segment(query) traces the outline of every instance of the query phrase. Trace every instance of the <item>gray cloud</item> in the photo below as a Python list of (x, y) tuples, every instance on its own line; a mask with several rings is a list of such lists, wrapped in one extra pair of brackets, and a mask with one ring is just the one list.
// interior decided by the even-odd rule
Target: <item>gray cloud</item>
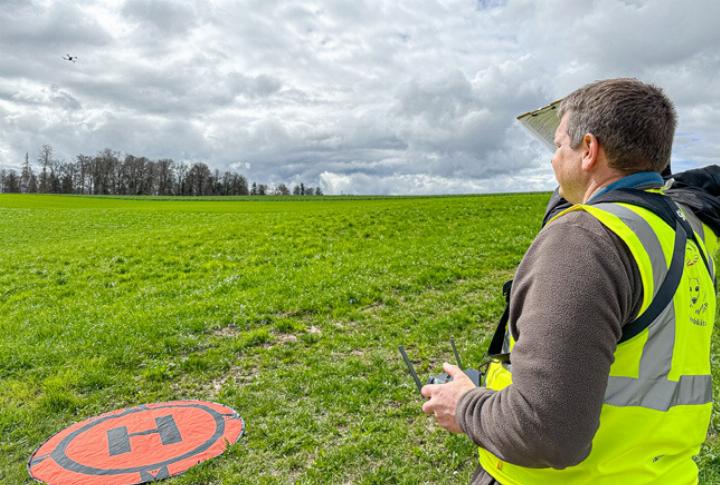
[[(718, 161), (720, 108), (716, 87), (720, 82), (719, 32), (712, 23), (720, 16), (720, 3), (704, 0), (685, 5), (660, 1), (490, 0), (406, 1), (374, 0), (309, 2), (260, 0), (197, 2), (133, 0), (111, 3), (87, 0), (80, 2), (5, 2), (0, 13), (0, 49), (4, 56), (0, 77), (0, 165), (17, 168), (27, 150), (33, 159), (42, 143), (51, 143), (59, 156), (70, 159), (79, 153), (93, 153), (107, 147), (134, 154), (206, 162), (220, 169), (235, 167), (251, 179), (269, 183), (302, 181), (324, 187), (327, 193), (426, 193), (548, 189), (553, 185), (548, 153), (515, 123), (515, 115), (547, 103), (592, 80), (617, 76), (635, 76), (661, 85), (677, 104), (680, 122), (674, 153), (674, 166), (688, 168)], [(80, 57), (76, 65), (60, 59), (67, 52)]]
[(137, 22), (144, 26), (148, 26), (158, 30), (165, 34), (169, 34), (174, 35), (183, 34), (194, 27), (198, 24), (198, 14), (193, 4), (183, 4), (179, 2), (164, 0), (127, 0), (123, 6), (121, 11), (124, 16), (132, 21)]
[(111, 37), (101, 22), (78, 6), (61, 2), (52, 2), (47, 7), (39, 2), (11, 2), (3, 3), (3, 7), (0, 11), (0, 24), (4, 25), (0, 33), (0, 41), (5, 45), (11, 45), (22, 52), (39, 52), (51, 50), (57, 51), (66, 48), (76, 48), (80, 46), (103, 46), (111, 41)]
[(67, 92), (62, 90), (56, 85), (51, 85), (50, 89), (49, 100), (54, 103), (61, 107), (62, 109), (70, 111), (79, 110), (82, 108), (80, 102)]

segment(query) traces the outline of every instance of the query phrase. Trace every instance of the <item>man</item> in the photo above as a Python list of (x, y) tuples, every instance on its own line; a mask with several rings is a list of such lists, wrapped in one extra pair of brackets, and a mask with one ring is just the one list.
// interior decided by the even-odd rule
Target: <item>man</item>
[(509, 317), (504, 349), (510, 358), (490, 364), (486, 385), (477, 389), (457, 367), (445, 363), (445, 370), (455, 379), (450, 384), (425, 386), (423, 411), (435, 416), (439, 424), (454, 433), (464, 432), (479, 446), (480, 466), (472, 478), (474, 484), (619, 483), (696, 483), (698, 471), (692, 459), (704, 441), (712, 410), (710, 364), (710, 341), (716, 311), (712, 254), (717, 246), (715, 234), (686, 208), (657, 193), (664, 183), (660, 174), (669, 162), (676, 120), (673, 105), (658, 88), (633, 79), (613, 79), (589, 84), (572, 93), (560, 103), (552, 164), (561, 195), (574, 206), (553, 216), (533, 242), (517, 269), (509, 300)]

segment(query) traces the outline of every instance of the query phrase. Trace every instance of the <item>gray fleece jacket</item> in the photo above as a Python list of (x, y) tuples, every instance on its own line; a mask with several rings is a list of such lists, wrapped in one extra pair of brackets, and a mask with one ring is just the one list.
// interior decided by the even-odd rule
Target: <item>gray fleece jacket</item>
[[(638, 270), (625, 244), (591, 215), (578, 211), (567, 214), (545, 227), (530, 246), (516, 272), (510, 297), (509, 328), (516, 342), (512, 355), (513, 384), (498, 393), (482, 387), (466, 392), (458, 402), (457, 416), (460, 427), (474, 442), (506, 461), (522, 466), (564, 468), (579, 463), (589, 454), (593, 437), (599, 425), (599, 417), (614, 352), (624, 324), (630, 322), (638, 312), (642, 301), (642, 286)], [(479, 466), (472, 478), (473, 485), (498, 483)]]

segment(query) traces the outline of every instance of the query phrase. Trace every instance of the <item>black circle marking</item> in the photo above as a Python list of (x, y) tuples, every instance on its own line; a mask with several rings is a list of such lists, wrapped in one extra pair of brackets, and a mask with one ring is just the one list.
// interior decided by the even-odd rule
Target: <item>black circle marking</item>
[[(204, 405), (198, 404), (177, 404), (153, 407), (141, 406), (129, 409), (119, 414), (102, 417), (85, 425), (64, 438), (52, 452), (51, 456), (58, 465), (67, 470), (87, 475), (112, 475), (141, 472), (150, 472), (201, 453), (216, 443), (223, 434), (225, 429), (225, 422), (222, 414)], [(166, 408), (195, 408), (203, 410), (212, 416), (216, 425), (216, 429), (214, 433), (208, 440), (197, 447), (177, 457), (153, 464), (142, 466), (119, 469), (104, 469), (87, 466), (73, 460), (64, 453), (66, 449), (79, 435), (108, 420), (122, 417), (139, 412)]]

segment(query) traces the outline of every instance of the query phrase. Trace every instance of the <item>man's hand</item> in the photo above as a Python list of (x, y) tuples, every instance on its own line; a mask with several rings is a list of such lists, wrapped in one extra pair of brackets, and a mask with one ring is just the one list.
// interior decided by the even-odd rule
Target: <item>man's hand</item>
[(456, 410), (458, 401), (463, 394), (475, 386), (468, 376), (458, 367), (445, 362), (443, 368), (454, 380), (445, 384), (437, 384), (425, 385), (421, 390), (421, 394), (430, 399), (422, 405), (422, 410), (427, 414), (433, 414), (437, 420), (439, 425), (453, 433), (462, 433), (456, 419)]

